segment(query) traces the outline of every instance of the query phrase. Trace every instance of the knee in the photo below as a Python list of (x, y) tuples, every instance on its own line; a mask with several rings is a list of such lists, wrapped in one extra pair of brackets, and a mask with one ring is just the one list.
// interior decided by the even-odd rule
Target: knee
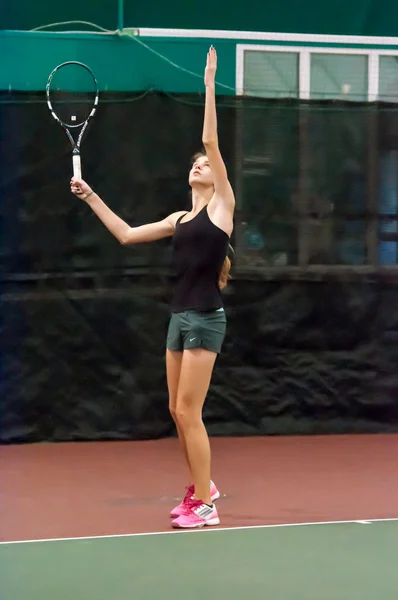
[(181, 427), (183, 429), (197, 425), (201, 422), (201, 415), (196, 413), (198, 411), (191, 410), (193, 409), (182, 402), (178, 402), (175, 414), (178, 423)]
[(177, 412), (176, 408), (175, 403), (169, 403), (169, 409), (171, 416), (175, 423), (176, 421), (177, 423)]
[(182, 407), (178, 407), (180, 408), (174, 410), (175, 418), (179, 425), (183, 428), (186, 423), (187, 419), (187, 411)]

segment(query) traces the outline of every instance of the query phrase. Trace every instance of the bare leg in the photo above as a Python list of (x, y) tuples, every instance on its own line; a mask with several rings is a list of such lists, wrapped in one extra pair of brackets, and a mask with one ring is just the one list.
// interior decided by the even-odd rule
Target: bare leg
[(176, 426), (178, 436), (183, 453), (188, 469), (189, 479), (189, 483), (192, 484), (192, 474), (189, 461), (185, 439), (181, 428), (178, 423), (176, 414), (177, 396), (183, 353), (174, 351), (167, 349), (166, 352), (166, 365), (167, 381), (169, 397), (169, 409)]
[(211, 467), (211, 456), (209, 440), (202, 418), (202, 409), (209, 387), (213, 369), (217, 354), (202, 348), (184, 350), (182, 361), (178, 388), (176, 412), (178, 422), (184, 436), (192, 478), (195, 488), (195, 498), (211, 505), (210, 487)]

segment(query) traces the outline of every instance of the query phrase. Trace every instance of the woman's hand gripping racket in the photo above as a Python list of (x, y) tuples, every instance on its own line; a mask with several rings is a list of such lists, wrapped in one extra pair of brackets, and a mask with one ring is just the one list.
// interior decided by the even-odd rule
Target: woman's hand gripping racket
[(90, 186), (83, 180), (78, 178), (72, 177), (70, 182), (71, 192), (75, 195), (80, 199), (85, 201), (94, 193)]
[[(74, 61), (68, 61), (57, 66), (50, 75), (46, 87), (47, 103), (50, 111), (55, 120), (63, 127), (72, 146), (73, 150), (72, 160), (73, 166), (73, 175), (76, 180), (81, 180), (81, 166), (80, 149), (83, 136), (89, 122), (94, 116), (98, 104), (99, 94), (97, 82), (90, 68), (85, 64)], [(74, 130), (81, 128), (77, 140), (74, 139), (70, 130)]]

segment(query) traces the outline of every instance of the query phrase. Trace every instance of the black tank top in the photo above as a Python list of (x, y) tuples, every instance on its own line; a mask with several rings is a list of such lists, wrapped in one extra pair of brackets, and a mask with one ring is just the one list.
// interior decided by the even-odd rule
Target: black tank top
[(180, 222), (185, 215), (181, 216), (177, 221), (172, 243), (173, 255), (173, 260), (176, 276), (175, 290), (171, 305), (172, 312), (181, 312), (186, 310), (209, 311), (216, 310), (223, 306), (220, 288), (218, 282), (223, 263), (228, 252), (229, 236), (210, 220), (206, 205), (194, 218), (184, 222)]

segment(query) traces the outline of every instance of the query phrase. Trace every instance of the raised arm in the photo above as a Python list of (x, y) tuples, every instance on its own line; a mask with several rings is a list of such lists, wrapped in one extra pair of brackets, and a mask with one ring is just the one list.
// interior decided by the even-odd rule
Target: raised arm
[(105, 226), (116, 238), (122, 245), (126, 245), (150, 242), (172, 236), (174, 232), (176, 221), (180, 215), (184, 214), (184, 211), (177, 212), (172, 214), (160, 221), (151, 223), (136, 227), (131, 227), (111, 210), (95, 192), (82, 180), (73, 178), (71, 181), (71, 191), (78, 197), (86, 202)]
[(207, 62), (205, 72), (205, 84), (206, 90), (204, 122), (202, 140), (213, 175), (216, 195), (225, 205), (225, 207), (233, 211), (235, 204), (234, 194), (231, 185), (229, 181), (225, 164), (219, 149), (218, 140), (216, 105), (215, 92), (215, 77), (217, 65), (217, 57), (215, 49), (211, 46), (207, 56)]

